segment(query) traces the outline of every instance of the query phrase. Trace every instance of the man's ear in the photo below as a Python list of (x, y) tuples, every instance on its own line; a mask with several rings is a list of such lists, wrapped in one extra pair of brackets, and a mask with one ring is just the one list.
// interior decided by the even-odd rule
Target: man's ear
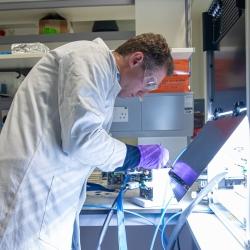
[(130, 68), (136, 67), (142, 65), (144, 57), (144, 56), (143, 52), (137, 51), (139, 52), (135, 52), (130, 55), (129, 60), (129, 64)]

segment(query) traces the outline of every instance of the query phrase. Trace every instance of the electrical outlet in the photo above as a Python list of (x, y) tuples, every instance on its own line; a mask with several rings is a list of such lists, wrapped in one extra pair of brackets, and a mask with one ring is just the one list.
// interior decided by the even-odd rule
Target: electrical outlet
[(113, 114), (113, 122), (128, 122), (128, 108), (126, 107), (114, 107)]

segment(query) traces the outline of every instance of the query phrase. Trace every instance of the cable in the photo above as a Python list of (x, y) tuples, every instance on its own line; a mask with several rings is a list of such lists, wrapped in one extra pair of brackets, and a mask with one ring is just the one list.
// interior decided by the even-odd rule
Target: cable
[[(150, 250), (154, 250), (153, 249), (155, 242), (158, 231), (161, 224), (163, 220), (165, 213), (166, 215), (167, 208), (170, 203), (170, 201), (171, 201), (173, 197), (171, 197), (167, 203), (161, 215), (160, 220), (158, 224), (156, 229), (155, 230), (153, 238), (151, 244)], [(173, 167), (177, 161), (183, 153), (187, 148), (186, 146), (178, 155), (172, 165)]]
[(197, 196), (185, 209), (180, 216), (178, 220), (178, 222), (173, 231), (169, 239), (168, 245), (167, 246), (167, 250), (172, 250), (179, 234), (183, 227), (186, 222), (187, 217), (189, 216), (195, 206), (213, 189), (215, 185), (223, 179), (227, 173), (228, 172), (222, 172), (211, 179), (205, 188), (201, 190)]
[(125, 223), (124, 211), (123, 204), (123, 196), (126, 191), (128, 188), (128, 186), (125, 187), (120, 189), (122, 190), (119, 193), (116, 206), (117, 208), (117, 217), (118, 235), (118, 240), (119, 250), (126, 250), (128, 249), (127, 244), (126, 232)]
[[(147, 218), (143, 216), (138, 213), (134, 212), (124, 209), (124, 212), (130, 214), (134, 215), (146, 221), (156, 227), (158, 226), (153, 222)], [(95, 205), (84, 205), (84, 207), (97, 208), (107, 209), (111, 209), (111, 207), (98, 205), (99, 206)], [(114, 210), (117, 210), (115, 207)], [(159, 230), (161, 231), (160, 228)]]
[(179, 235), (177, 238), (177, 246), (178, 250), (182, 249), (180, 248), (180, 244)]
[(102, 191), (109, 192), (113, 192), (116, 190), (112, 189), (109, 189), (99, 184), (90, 182), (87, 182), (87, 191)]
[[(128, 210), (124, 210), (124, 212), (132, 214), (137, 216), (147, 221), (156, 227), (158, 226), (156, 224), (145, 217), (139, 214)], [(160, 231), (162, 230), (160, 229), (159, 229)]]
[(101, 245), (106, 234), (109, 224), (114, 212), (114, 209), (117, 205), (117, 203), (124, 191), (125, 193), (127, 189), (126, 185), (130, 177), (128, 176), (130, 175), (125, 175), (125, 177), (122, 185), (121, 186), (120, 190), (111, 207), (109, 212), (106, 217), (100, 233), (100, 234), (97, 246), (97, 250), (101, 250)]
[(105, 236), (108, 226), (113, 215), (114, 209), (115, 208), (118, 197), (119, 196), (117, 196), (112, 205), (109, 212), (106, 217), (103, 225), (101, 231), (98, 242), (97, 249), (97, 250), (101, 250), (101, 245)]
[(168, 202), (167, 202), (165, 207), (161, 215), (160, 220), (155, 230), (151, 244), (150, 249), (150, 250), (154, 250), (153, 249), (155, 242), (158, 231), (163, 219), (169, 204), (173, 197), (171, 197)]
[(183, 148), (183, 149), (177, 156), (172, 165), (174, 166), (175, 164), (183, 153), (186, 151), (187, 147)]
[(182, 212), (178, 212), (178, 213), (173, 214), (166, 222), (163, 227), (162, 229), (161, 236), (161, 240), (163, 249), (165, 249), (165, 245), (167, 245), (167, 240), (165, 236), (164, 238), (164, 233), (166, 229), (166, 227), (170, 222), (171, 221), (176, 217), (180, 215)]
[[(100, 234), (98, 243), (97, 248), (97, 250), (101, 250), (101, 245), (105, 236), (109, 224), (114, 212), (115, 208), (118, 204), (118, 207), (122, 206), (122, 200), (121, 200), (123, 195), (126, 191), (127, 190), (126, 185), (128, 181), (128, 175), (125, 175), (125, 178), (120, 190), (110, 209), (110, 210), (106, 217)], [(167, 203), (165, 208), (161, 215), (160, 220), (155, 230), (153, 238), (151, 243), (151, 247), (150, 250), (153, 250), (154, 245), (158, 231), (162, 222), (168, 206), (172, 198), (172, 196)], [(186, 149), (186, 147), (178, 156), (174, 162), (173, 166), (174, 165), (180, 156)], [(123, 227), (123, 235), (125, 229)], [(123, 212), (123, 207), (121, 207), (121, 208)], [(124, 218), (121, 219), (124, 220)]]

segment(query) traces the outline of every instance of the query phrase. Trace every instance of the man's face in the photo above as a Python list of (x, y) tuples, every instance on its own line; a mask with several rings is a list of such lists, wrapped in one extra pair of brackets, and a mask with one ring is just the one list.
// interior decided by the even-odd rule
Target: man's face
[(121, 77), (120, 84), (122, 89), (121, 90), (119, 94), (119, 97), (136, 97), (134, 96), (142, 97), (147, 93), (152, 90), (156, 89), (159, 85), (161, 81), (166, 75), (166, 70), (165, 66), (156, 69), (152, 71), (153, 70), (144, 69), (143, 64), (143, 59), (138, 61), (138, 57), (134, 56), (136, 57), (130, 59), (129, 66), (126, 70), (122, 72)]

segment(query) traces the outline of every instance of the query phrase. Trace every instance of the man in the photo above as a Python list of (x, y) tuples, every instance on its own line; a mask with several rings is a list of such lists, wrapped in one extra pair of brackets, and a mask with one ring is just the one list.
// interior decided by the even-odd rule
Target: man
[(80, 249), (78, 216), (86, 196), (86, 183), (89, 176), (96, 167), (104, 171), (112, 171), (119, 167), (125, 169), (131, 168), (148, 169), (163, 167), (168, 162), (168, 151), (159, 145), (141, 145), (137, 147), (125, 144), (111, 137), (108, 133), (112, 120), (112, 113), (115, 100), (118, 95), (122, 97), (138, 96), (142, 97), (148, 91), (157, 87), (164, 76), (172, 70), (172, 59), (167, 43), (162, 36), (150, 33), (137, 36), (127, 41), (112, 53), (101, 39), (73, 42), (53, 50), (45, 56), (36, 64), (18, 89), (1, 133), (0, 142), (0, 250), (68, 249)]

